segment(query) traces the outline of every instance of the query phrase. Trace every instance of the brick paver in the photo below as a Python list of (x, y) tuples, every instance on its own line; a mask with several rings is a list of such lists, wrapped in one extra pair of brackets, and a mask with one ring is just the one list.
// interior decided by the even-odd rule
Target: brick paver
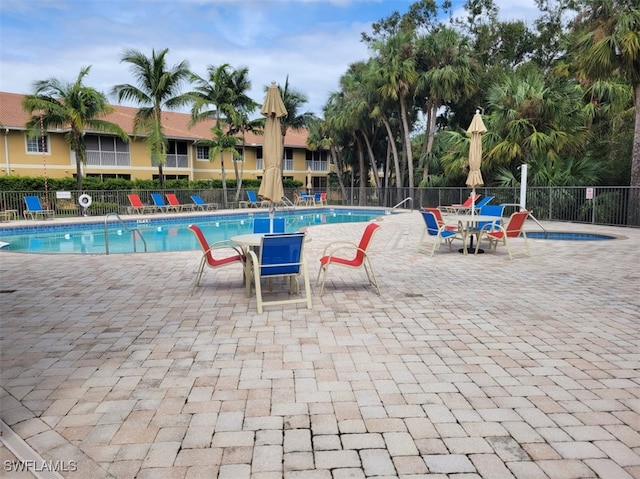
[[(255, 298), (245, 298), (240, 267), (206, 271), (201, 286), (191, 295), (191, 283), (200, 257), (198, 252), (97, 256), (0, 253), (0, 313), (1, 419), (46, 461), (78, 464), (77, 470), (60, 473), (64, 478), (302, 478), (337, 479), (349, 477), (571, 479), (575, 478), (640, 479), (640, 230), (570, 224), (544, 224), (549, 230), (582, 231), (623, 236), (616, 241), (578, 242), (530, 240), (532, 256), (509, 259), (504, 248), (477, 256), (464, 256), (443, 247), (432, 257), (416, 248), (424, 225), (417, 212), (385, 216), (369, 250), (382, 295), (375, 295), (362, 270), (332, 269), (322, 298), (315, 290), (312, 310), (300, 306), (266, 307), (263, 314), (256, 313)], [(318, 258), (326, 244), (338, 238), (358, 242), (364, 224), (330, 225), (310, 227), (305, 248), (313, 280), (318, 272)], [(13, 454), (3, 446), (0, 455), (13, 465)], [(18, 474), (5, 469), (1, 477)]]

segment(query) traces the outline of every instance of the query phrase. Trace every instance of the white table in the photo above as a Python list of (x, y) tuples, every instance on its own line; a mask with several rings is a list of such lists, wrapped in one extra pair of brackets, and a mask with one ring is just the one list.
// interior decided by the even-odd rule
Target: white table
[[(479, 230), (474, 226), (479, 222), (493, 222), (501, 219), (501, 217), (488, 215), (469, 214), (455, 215), (450, 214), (443, 217), (443, 219), (446, 225), (462, 223), (463, 242), (464, 246), (460, 251), (466, 255), (469, 249), (473, 249), (473, 236), (479, 233)], [(469, 247), (467, 247), (466, 239), (468, 235), (471, 237)]]
[(249, 255), (249, 250), (255, 250), (260, 247), (263, 238), (266, 233), (250, 233), (246, 234), (238, 235), (230, 237), (230, 241), (241, 247), (246, 258), (244, 272), (246, 296), (250, 298), (250, 293), (252, 276), (252, 272), (251, 270), (252, 266)]

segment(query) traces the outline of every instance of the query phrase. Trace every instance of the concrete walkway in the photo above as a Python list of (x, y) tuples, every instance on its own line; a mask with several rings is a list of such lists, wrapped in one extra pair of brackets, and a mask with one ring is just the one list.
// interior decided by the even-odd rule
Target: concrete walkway
[[(569, 224), (544, 224), (548, 229), (618, 235), (618, 240), (577, 242), (530, 240), (532, 257), (518, 256), (510, 261), (504, 248), (480, 256), (465, 256), (441, 247), (433, 257), (416, 247), (424, 226), (418, 212), (385, 216), (370, 248), (382, 295), (376, 295), (361, 269), (332, 269), (322, 298), (315, 287), (313, 308), (268, 306), (258, 315), (254, 298), (245, 298), (240, 265), (204, 272), (203, 285), (190, 295), (199, 252), (97, 256), (0, 253), (1, 420), (41, 461), (26, 463), (42, 478), (49, 468), (66, 478), (340, 479), (344, 478), (517, 479), (640, 478), (640, 230)], [(312, 226), (306, 252), (314, 281), (324, 245), (336, 239), (358, 240), (365, 224)], [(2, 446), (0, 477), (34, 477), (17, 471), (10, 447)], [(14, 447), (17, 441), (2, 433), (2, 439)]]

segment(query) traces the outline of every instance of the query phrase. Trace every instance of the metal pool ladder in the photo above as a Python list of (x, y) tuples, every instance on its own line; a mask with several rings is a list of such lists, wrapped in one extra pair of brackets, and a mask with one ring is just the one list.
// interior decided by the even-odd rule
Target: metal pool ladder
[(147, 245), (145, 240), (141, 232), (138, 228), (129, 228), (121, 218), (118, 213), (112, 213), (108, 213), (105, 217), (104, 223), (105, 245), (106, 255), (109, 255), (108, 225), (110, 217), (115, 217), (123, 228), (128, 232), (132, 233), (133, 247), (134, 252), (137, 252), (137, 247), (136, 236), (139, 236), (143, 243), (144, 247), (144, 252), (147, 252)]

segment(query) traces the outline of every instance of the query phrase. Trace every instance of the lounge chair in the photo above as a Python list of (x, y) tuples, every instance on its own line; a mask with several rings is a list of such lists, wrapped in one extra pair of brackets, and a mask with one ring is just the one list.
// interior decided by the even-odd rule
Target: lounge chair
[(247, 190), (246, 192), (248, 199), (248, 206), (251, 207), (268, 207), (269, 205), (269, 201), (265, 200), (258, 200), (258, 199), (255, 192), (251, 190)]
[(481, 241), (485, 239), (489, 241), (490, 248), (495, 251), (499, 243), (503, 244), (507, 249), (510, 259), (514, 259), (510, 244), (511, 240), (522, 236), (524, 240), (525, 253), (528, 257), (530, 254), (526, 233), (523, 229), (526, 219), (531, 212), (525, 210), (513, 213), (505, 226), (499, 226), (497, 230), (491, 230), (491, 224), (479, 231), (476, 247), (476, 252), (479, 249)]
[[(473, 205), (475, 210), (479, 210), (483, 207), (485, 206), (494, 199), (494, 196), (489, 195), (484, 197), (478, 201)], [(470, 211), (471, 207), (469, 207)]]
[(172, 206), (165, 203), (162, 194), (158, 193), (151, 193), (151, 197), (154, 203), (154, 206), (161, 212), (167, 212), (171, 210), (178, 211), (175, 207)]
[(175, 208), (176, 211), (190, 210), (194, 210), (193, 209), (195, 205), (191, 204), (181, 204), (176, 195), (171, 193), (168, 193), (164, 196), (166, 196), (168, 203), (171, 207)]
[(54, 214), (54, 210), (48, 209), (44, 209), (41, 204), (39, 197), (35, 196), (25, 196), (24, 199), (26, 206), (24, 213), (25, 220), (29, 215), (34, 221), (39, 216), (43, 219), (49, 218), (53, 218)]
[[(380, 226), (378, 223), (369, 223), (365, 229), (358, 245), (350, 242), (342, 241), (336, 241), (328, 244), (325, 248), (320, 259), (320, 269), (316, 280), (316, 284), (318, 284), (322, 275), (320, 295), (323, 295), (326, 278), (330, 265), (344, 266), (354, 268), (364, 267), (369, 283), (376, 288), (377, 294), (380, 295), (379, 287), (369, 260), (367, 250), (374, 234)], [(343, 257), (345, 253), (353, 254), (353, 256)]]
[[(311, 290), (306, 261), (303, 250), (305, 233), (290, 233), (288, 234), (267, 234), (262, 237), (261, 244), (258, 252), (250, 250), (248, 255), (251, 266), (253, 281), (246, 281), (247, 297), (251, 296), (252, 282), (255, 286), (258, 313), (263, 313), (263, 305), (277, 305), (301, 303), (306, 303), (308, 309), (312, 308)], [(276, 295), (276, 299), (266, 301), (263, 297), (261, 279), (270, 279), (281, 277), (289, 280), (289, 293), (286, 299), (277, 298), (282, 293), (270, 293)], [(291, 298), (290, 296), (299, 292), (298, 277), (302, 273), (304, 284), (304, 297)]]
[(448, 244), (450, 251), (452, 251), (452, 244), (454, 240), (459, 239), (463, 241), (464, 238), (457, 227), (455, 230), (449, 229), (449, 225), (440, 225), (437, 220), (436, 215), (432, 212), (422, 210), (421, 213), (425, 222), (425, 230), (424, 230), (418, 245), (419, 250), (422, 246), (426, 237), (429, 236), (435, 237), (431, 251), (431, 257), (434, 254), (436, 247), (444, 243)]
[(207, 211), (208, 210), (217, 210), (218, 208), (218, 203), (205, 203), (201, 196), (197, 195), (192, 195), (191, 198), (194, 204), (194, 209), (197, 210)]
[(142, 202), (138, 194), (129, 194), (127, 195), (130, 205), (127, 209), (128, 214), (137, 213), (141, 213), (143, 214), (147, 212), (151, 212), (155, 211), (155, 207), (146, 205)]
[[(203, 252), (195, 278), (192, 290), (199, 286), (205, 265), (211, 268), (216, 268), (229, 265), (239, 261), (243, 266), (246, 259), (244, 254), (227, 240), (216, 242), (212, 244), (208, 243), (201, 229), (196, 225), (190, 224), (188, 228), (195, 236)], [(214, 251), (216, 254), (223, 251), (227, 251), (227, 255), (220, 257), (214, 257)]]
[(476, 193), (475, 196), (473, 194), (469, 196), (465, 202), (461, 204), (454, 204), (446, 206), (439, 206), (443, 211), (448, 214), (458, 214), (463, 211), (471, 209), (473, 203), (478, 201), (480, 194)]
[[(285, 219), (282, 217), (272, 218), (254, 218), (253, 229), (254, 233), (285, 233)], [(273, 220), (273, 228), (271, 231), (271, 225)]]

